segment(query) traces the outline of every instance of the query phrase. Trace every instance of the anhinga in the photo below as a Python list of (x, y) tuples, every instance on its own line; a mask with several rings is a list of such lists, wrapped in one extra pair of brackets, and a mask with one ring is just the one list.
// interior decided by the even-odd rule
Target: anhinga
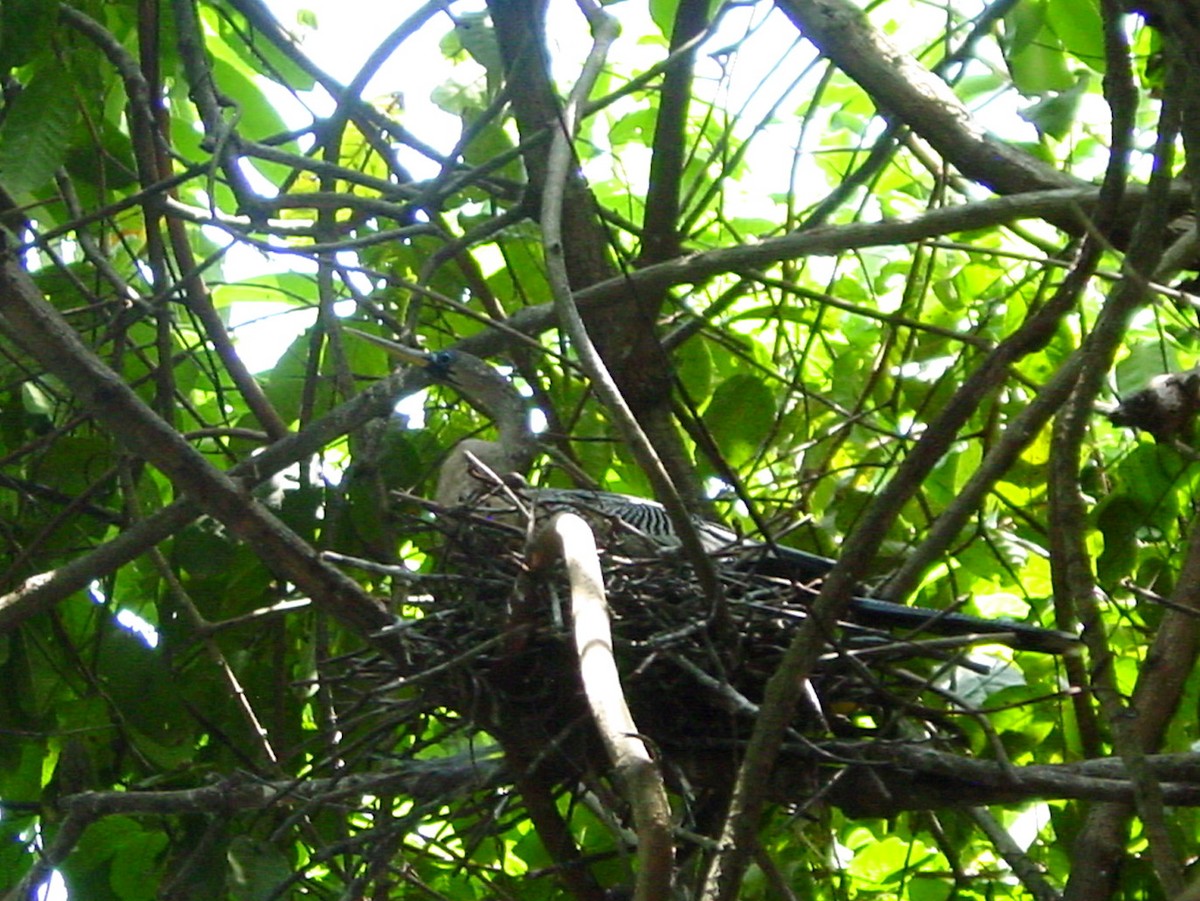
[[(355, 334), (380, 346), (399, 359), (422, 368), (433, 382), (451, 386), (493, 419), (500, 440), (465, 439), (455, 446), (440, 470), (435, 500), (439, 505), (450, 507), (472, 502), (489, 487), (479, 476), (483, 466), (500, 476), (525, 476), (536, 454), (536, 439), (529, 425), (529, 406), (510, 381), (494, 367), (470, 354), (449, 350), (425, 353), (355, 329)], [(1020, 650), (1059, 653), (1079, 644), (1071, 634), (1020, 623), (988, 620), (968, 615), (908, 606), (869, 597), (855, 597), (848, 610), (853, 621), (872, 628), (898, 628), (944, 636), (981, 635)], [(625, 524), (631, 534), (639, 536), (639, 553), (651, 544), (666, 550), (680, 544), (666, 510), (655, 501), (604, 491), (521, 487), (520, 494), (543, 510), (575, 509), (591, 522), (598, 516)], [(713, 554), (729, 555), (731, 565), (789, 579), (806, 586), (818, 582), (832, 567), (835, 561), (796, 549), (753, 542), (716, 523), (697, 518), (694, 523), (703, 545)]]

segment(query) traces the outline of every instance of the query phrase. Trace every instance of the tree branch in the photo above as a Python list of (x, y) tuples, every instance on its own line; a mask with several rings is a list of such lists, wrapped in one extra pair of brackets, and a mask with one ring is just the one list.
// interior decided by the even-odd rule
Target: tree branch
[(315, 551), (248, 494), (248, 488), (213, 467), (175, 430), (153, 413), (121, 378), (94, 356), (56, 311), (42, 300), (39, 290), (11, 252), (4, 257), (0, 274), (0, 324), (47, 368), (65, 382), (81, 404), (125, 446), (160, 469), (180, 493), (189, 496), (205, 512), (221, 522), (258, 554), (270, 569), (295, 584), (335, 616), (366, 637), (391, 623), (393, 617), (355, 582), (321, 560)]
[(571, 588), (573, 628), (582, 684), (598, 731), (633, 814), (637, 830), (639, 868), (634, 901), (653, 901), (669, 896), (674, 858), (670, 808), (661, 774), (637, 728), (628, 707), (613, 654), (611, 624), (595, 539), (586, 521), (574, 513), (556, 513), (546, 531), (545, 538), (553, 537), (567, 572)]

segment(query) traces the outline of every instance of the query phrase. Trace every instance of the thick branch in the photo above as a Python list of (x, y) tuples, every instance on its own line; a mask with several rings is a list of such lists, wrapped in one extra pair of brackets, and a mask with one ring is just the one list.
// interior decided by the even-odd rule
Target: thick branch
[(632, 810), (638, 834), (638, 873), (635, 901), (650, 901), (668, 896), (672, 880), (673, 847), (670, 811), (662, 776), (636, 726), (625, 699), (613, 652), (611, 623), (595, 539), (587, 523), (575, 513), (557, 513), (547, 530), (555, 539), (570, 580), (575, 641), (582, 683), (597, 729)]
[(846, 0), (777, 0), (777, 6), (809, 41), (868, 93), (883, 110), (903, 122), (930, 144), (965, 176), (1003, 194), (1079, 186), (1083, 183), (989, 135), (943, 80), (885, 39), (870, 23), (861, 8)]
[[(671, 63), (664, 76), (654, 134), (649, 179), (646, 196), (640, 264), (650, 264), (671, 259), (680, 252), (678, 220), (685, 152), (687, 117), (691, 95), (696, 48), (707, 27), (709, 0), (683, 0), (678, 5), (671, 36), (670, 53)], [(655, 298), (655, 311), (661, 298)]]

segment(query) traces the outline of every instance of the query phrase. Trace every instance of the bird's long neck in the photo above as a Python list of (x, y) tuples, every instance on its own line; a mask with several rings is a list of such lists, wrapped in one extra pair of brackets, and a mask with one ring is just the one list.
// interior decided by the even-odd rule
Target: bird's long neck
[(510, 382), (491, 370), (482, 385), (473, 385), (475, 390), (465, 392), (474, 405), (491, 418), (498, 433), (498, 442), (471, 438), (459, 442), (448, 455), (439, 475), (436, 499), (442, 506), (454, 506), (464, 502), (486, 485), (486, 479), (481, 481), (476, 461), (500, 477), (515, 473), (523, 477), (528, 474), (536, 452), (536, 440), (529, 423), (529, 409), (525, 399)]
[(513, 472), (526, 476), (536, 454), (536, 439), (529, 422), (529, 405), (510, 382), (502, 395), (491, 399), (484, 405), (485, 411), (492, 419), (498, 432), (499, 444), (508, 459), (504, 462), (502, 474)]
[(499, 443), (470, 438), (461, 441), (451, 450), (440, 470), (435, 497), (435, 501), (442, 506), (453, 507), (465, 502), (488, 485), (486, 477), (477, 470), (476, 461), (501, 478), (512, 470), (509, 456)]

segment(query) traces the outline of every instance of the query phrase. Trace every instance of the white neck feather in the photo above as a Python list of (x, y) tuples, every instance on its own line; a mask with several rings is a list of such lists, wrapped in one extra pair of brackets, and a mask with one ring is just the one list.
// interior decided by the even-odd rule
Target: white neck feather
[(435, 499), (439, 505), (450, 507), (462, 504), (487, 484), (475, 475), (476, 468), (471, 460), (472, 456), (500, 477), (516, 472), (521, 475), (517, 468), (518, 461), (511, 460), (499, 443), (480, 439), (465, 439), (454, 447), (440, 470)]

